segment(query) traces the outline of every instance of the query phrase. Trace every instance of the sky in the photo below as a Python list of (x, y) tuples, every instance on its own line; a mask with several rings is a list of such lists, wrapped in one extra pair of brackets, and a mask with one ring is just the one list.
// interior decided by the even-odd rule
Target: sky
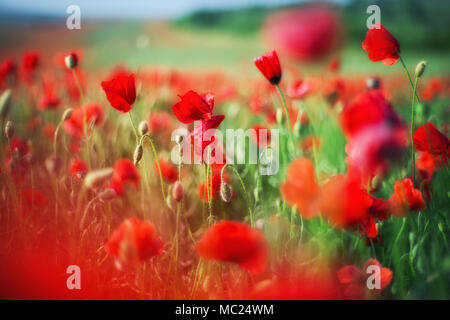
[(67, 15), (66, 10), (69, 5), (78, 5), (80, 8), (81, 16), (87, 18), (172, 18), (182, 16), (200, 9), (227, 9), (247, 7), (256, 5), (267, 6), (277, 6), (285, 4), (300, 3), (304, 0), (0, 0), (0, 12), (27, 14), (63, 16)]

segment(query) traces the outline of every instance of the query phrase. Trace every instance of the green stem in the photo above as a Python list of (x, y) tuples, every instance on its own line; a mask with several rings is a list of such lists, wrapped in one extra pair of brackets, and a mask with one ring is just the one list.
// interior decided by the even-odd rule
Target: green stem
[(139, 136), (135, 125), (134, 124), (131, 113), (131, 109), (128, 113), (129, 119), (133, 129), (136, 139), (137, 143), (139, 140)]
[(286, 102), (284, 95), (279, 85), (277, 85), (277, 88), (282, 101), (283, 107), (286, 115), (287, 125), (291, 142), (293, 150), (294, 154), (296, 150), (295, 145), (295, 140), (292, 127), (291, 124), (290, 117)]
[(159, 178), (160, 178), (161, 191), (163, 198), (163, 199), (166, 204), (166, 197), (164, 189), (164, 184), (161, 169), (160, 167), (158, 155), (152, 139), (150, 135), (146, 134), (142, 136), (140, 141), (139, 142), (140, 145), (142, 145), (144, 139), (147, 138), (150, 142), (154, 158), (155, 161), (157, 166)]
[(416, 92), (418, 81), (418, 77), (415, 77), (414, 85), (413, 90), (413, 95), (411, 109), (411, 114), (410, 133), (411, 145), (412, 165), (412, 169), (413, 183), (415, 180), (415, 152), (413, 136), (414, 134), (414, 122), (415, 108)]
[[(411, 88), (412, 89), (414, 90), (414, 85), (411, 77), (409, 72), (403, 59), (399, 53), (399, 59), (406, 74), (408, 78)], [(416, 92), (415, 94), (414, 92), (416, 99), (417, 97), (417, 101), (420, 102), (420, 100)]]
[(80, 94), (80, 98), (83, 110), (83, 117), (84, 131), (86, 142), (86, 147), (87, 151), (89, 168), (91, 168), (91, 159), (89, 141), (88, 131), (87, 120), (87, 114), (86, 109), (84, 96), (82, 88), (76, 73), (75, 69), (72, 69), (72, 73), (77, 86)]

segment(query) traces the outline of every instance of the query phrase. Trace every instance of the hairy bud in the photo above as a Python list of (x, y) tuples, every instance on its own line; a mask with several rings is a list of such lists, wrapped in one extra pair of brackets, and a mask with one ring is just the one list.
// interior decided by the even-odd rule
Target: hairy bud
[(282, 124), (283, 120), (283, 110), (280, 108), (279, 107), (276, 111), (276, 120), (278, 124)]
[(366, 87), (369, 89), (379, 89), (381, 84), (380, 81), (381, 80), (377, 77), (370, 77), (366, 79)]
[(229, 202), (230, 202), (232, 195), (232, 191), (231, 187), (226, 183), (224, 181), (221, 185), (220, 190), (220, 194), (223, 201), (228, 203)]
[(78, 63), (78, 56), (74, 53), (69, 53), (64, 59), (65, 64), (68, 69), (73, 69), (77, 67)]
[(182, 184), (178, 180), (173, 184), (172, 195), (173, 199), (178, 202), (182, 200), (183, 198), (184, 192)]
[(179, 135), (178, 134), (175, 138), (175, 142), (178, 144), (181, 144), (183, 140), (183, 136)]
[(7, 138), (7, 139), (11, 139), (14, 135), (15, 131), (14, 123), (12, 121), (8, 121), (6, 124), (5, 129), (5, 134)]
[(142, 158), (143, 154), (143, 149), (142, 145), (138, 145), (135, 150), (134, 153), (133, 157), (134, 165), (137, 166)]
[(69, 120), (72, 116), (72, 112), (74, 111), (70, 108), (69, 108), (65, 110), (63, 114), (61, 119), (62, 119), (63, 122)]
[(142, 136), (147, 133), (149, 129), (148, 124), (146, 121), (142, 121), (139, 123), (138, 130), (139, 134)]
[(417, 65), (415, 70), (415, 74), (418, 78), (422, 76), (425, 70), (427, 65), (428, 65), (427, 61), (420, 61)]

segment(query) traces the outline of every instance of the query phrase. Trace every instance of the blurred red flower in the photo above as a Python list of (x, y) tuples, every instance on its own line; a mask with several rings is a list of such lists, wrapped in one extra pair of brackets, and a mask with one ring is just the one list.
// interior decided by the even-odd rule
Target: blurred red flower
[(266, 268), (268, 253), (268, 247), (263, 234), (258, 230), (251, 228), (248, 224), (224, 220), (208, 228), (200, 240), (197, 245), (197, 252), (203, 259), (237, 263), (243, 268), (254, 274), (262, 273)]
[(423, 198), (420, 190), (415, 188), (413, 182), (410, 177), (405, 179), (396, 181), (394, 185), (394, 192), (388, 201), (389, 209), (393, 215), (400, 217), (407, 216), (408, 210), (415, 211), (420, 211), (425, 209), (425, 202)]
[(280, 83), (282, 74), (280, 63), (277, 54), (275, 50), (273, 50), (259, 57), (254, 59), (254, 64), (272, 85), (277, 85)]
[(17, 67), (16, 64), (12, 58), (5, 58), (0, 65), (0, 88), (8, 86), (15, 79)]
[[(73, 109), (71, 118), (63, 123), (63, 127), (68, 134), (76, 138), (80, 138), (84, 136), (84, 111), (82, 107), (78, 107)], [(85, 106), (86, 112), (86, 121), (89, 129), (92, 121), (96, 127), (103, 123), (104, 115), (104, 110), (99, 104), (95, 103), (90, 103)]]
[[(392, 279), (392, 272), (389, 268), (382, 267), (379, 261), (375, 259), (368, 259), (362, 270), (356, 266), (350, 265), (345, 266), (340, 269), (337, 274), (338, 279), (343, 288), (344, 297), (348, 299), (360, 299), (375, 298), (384, 289), (389, 285)], [(379, 282), (380, 288), (368, 289), (368, 281), (370, 276), (375, 273), (369, 269), (370, 266), (379, 267)]]
[(55, 124), (51, 123), (47, 123), (42, 129), (43, 134), (48, 138), (48, 139), (53, 140), (56, 129), (56, 128)]
[(39, 100), (37, 107), (40, 110), (54, 109), (58, 107), (60, 103), (61, 102), (56, 93), (55, 84), (52, 80), (47, 78), (48, 79), (44, 78), (42, 80), (44, 96)]
[(400, 48), (399, 42), (397, 40), (387, 29), (385, 29), (383, 25), (378, 24), (368, 30), (365, 38), (362, 44), (363, 49), (368, 52), (368, 56), (371, 61), (375, 62), (382, 61), (383, 64), (388, 65), (392, 65), (396, 63), (399, 58)]
[(40, 61), (40, 53), (37, 51), (28, 51), (23, 54), (22, 58), (21, 71), (22, 75), (27, 83), (31, 82), (35, 71), (39, 65)]
[[(251, 135), (252, 141), (258, 146), (262, 148), (266, 147), (270, 143), (271, 139), (271, 134), (270, 129), (269, 129), (263, 125), (259, 124), (254, 125), (250, 128), (255, 131), (255, 135)], [(266, 136), (265, 140), (261, 137)]]
[(116, 266), (121, 270), (127, 267), (131, 267), (163, 252), (164, 248), (163, 239), (156, 234), (155, 226), (152, 223), (132, 217), (122, 222), (118, 228), (114, 231), (105, 245), (105, 250), (111, 255), (116, 258)]
[(306, 158), (301, 158), (292, 162), (289, 166), (287, 172), (287, 181), (281, 184), (281, 193), (290, 206), (297, 206), (298, 211), (303, 217), (308, 218), (316, 217), (319, 213), (318, 202), (317, 202), (319, 194), (319, 187), (316, 180), (314, 166), (310, 160)]
[(157, 135), (162, 133), (169, 132), (172, 126), (172, 119), (171, 115), (167, 112), (163, 111), (155, 111), (150, 113), (148, 117), (148, 121), (150, 132)]
[(390, 104), (379, 91), (373, 90), (369, 90), (357, 96), (352, 102), (345, 106), (340, 115), (340, 123), (346, 137), (349, 138), (353, 137), (356, 133), (365, 127), (383, 122), (385, 122), (391, 127), (395, 127), (401, 124), (401, 121), (399, 117), (395, 112)]
[(172, 106), (172, 110), (175, 115), (180, 122), (187, 124), (191, 123), (198, 120), (211, 119), (212, 113), (214, 106), (214, 96), (210, 93), (205, 93), (200, 95), (196, 92), (191, 90), (184, 95), (179, 95), (181, 100)]
[(307, 96), (311, 91), (311, 86), (307, 81), (301, 80), (297, 80), (288, 87), (287, 93), (290, 98), (295, 99), (301, 99)]
[(130, 111), (136, 99), (135, 77), (133, 73), (127, 75), (119, 75), (109, 80), (100, 82), (103, 89), (109, 102), (112, 107), (121, 112), (126, 113)]
[[(172, 183), (178, 180), (178, 170), (173, 164), (168, 162), (161, 158), (158, 159), (161, 172), (163, 179), (168, 181)], [(156, 161), (157, 160), (154, 160), (153, 165), (155, 172), (158, 172)]]
[(321, 5), (301, 8), (296, 10), (287, 10), (275, 13), (268, 18), (265, 24), (264, 32), (269, 41), (274, 47), (279, 48), (283, 53), (292, 58), (305, 61), (319, 59), (332, 52), (338, 45), (340, 41), (341, 29), (341, 23), (335, 10), (330, 7)]
[(321, 213), (333, 224), (337, 227), (344, 228), (355, 226), (367, 221), (369, 210), (373, 201), (366, 191), (362, 189), (360, 180), (356, 179), (349, 175), (333, 175), (321, 188), (319, 204)]
[(444, 156), (450, 144), (448, 138), (442, 133), (431, 123), (426, 123), (417, 129), (413, 137), (414, 142), (414, 146), (416, 150), (429, 153), (433, 155), (442, 155)]
[(137, 188), (139, 187), (140, 178), (139, 173), (137, 169), (131, 160), (122, 158), (116, 161), (113, 167), (113, 175), (111, 180), (110, 187), (115, 190), (117, 195), (122, 195), (125, 191), (124, 184), (130, 184)]
[(70, 162), (70, 165), (69, 170), (71, 175), (78, 179), (80, 179), (85, 176), (88, 171), (88, 166), (83, 160), (75, 158), (72, 158)]

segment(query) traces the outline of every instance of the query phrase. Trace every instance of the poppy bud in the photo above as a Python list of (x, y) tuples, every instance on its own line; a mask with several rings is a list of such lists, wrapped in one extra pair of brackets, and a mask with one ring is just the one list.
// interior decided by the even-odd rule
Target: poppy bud
[(65, 110), (63, 114), (61, 119), (62, 119), (63, 122), (69, 120), (72, 116), (72, 112), (74, 111), (70, 108), (69, 108)]
[(178, 134), (175, 138), (175, 140), (177, 144), (181, 144), (183, 140), (183, 136), (179, 135)]
[(12, 96), (12, 92), (9, 88), (8, 90), (5, 90), (0, 97), (0, 116), (5, 118), (8, 113), (11, 105)]
[(428, 61), (420, 61), (417, 65), (415, 71), (415, 76), (418, 78), (422, 76), (428, 63), (426, 62)]
[(149, 130), (148, 123), (145, 121), (141, 121), (138, 127), (138, 131), (141, 136), (145, 135), (148, 131)]
[(113, 169), (111, 168), (103, 168), (105, 169), (101, 169), (89, 172), (86, 176), (84, 180), (84, 186), (88, 188), (95, 188), (100, 186), (105, 182), (111, 178), (113, 174)]
[(98, 196), (100, 200), (104, 201), (108, 201), (114, 199), (117, 195), (117, 194), (115, 190), (111, 188), (108, 188), (104, 190)]
[(74, 53), (69, 53), (64, 59), (65, 64), (68, 69), (74, 69), (78, 64), (78, 56)]
[(135, 150), (134, 153), (133, 160), (134, 162), (134, 164), (136, 167), (142, 158), (143, 154), (143, 149), (142, 145), (138, 145)]
[(15, 130), (14, 123), (12, 121), (8, 121), (5, 127), (5, 134), (8, 140), (12, 138), (14, 136)]
[(182, 184), (177, 179), (173, 185), (172, 194), (172, 198), (173, 196), (174, 200), (178, 202), (182, 200), (183, 198), (184, 193)]
[(380, 82), (379, 78), (375, 77), (370, 77), (366, 79), (366, 87), (369, 89), (379, 89), (380, 87)]
[(276, 113), (276, 119), (277, 123), (281, 125), (283, 121), (283, 110), (281, 108), (277, 108)]
[(221, 185), (220, 189), (220, 193), (221, 197), (224, 202), (230, 202), (232, 195), (232, 190), (230, 186), (226, 183), (224, 181)]

